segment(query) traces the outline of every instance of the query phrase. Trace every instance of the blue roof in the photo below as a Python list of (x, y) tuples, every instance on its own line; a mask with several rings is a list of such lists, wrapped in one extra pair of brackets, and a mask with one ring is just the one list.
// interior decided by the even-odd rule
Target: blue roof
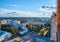
[(5, 32), (1, 30), (0, 31), (0, 35), (1, 37), (4, 33), (5, 35)]
[(20, 35), (21, 33), (22, 35), (28, 32), (28, 28), (26, 27), (24, 27), (24, 29), (20, 31)]

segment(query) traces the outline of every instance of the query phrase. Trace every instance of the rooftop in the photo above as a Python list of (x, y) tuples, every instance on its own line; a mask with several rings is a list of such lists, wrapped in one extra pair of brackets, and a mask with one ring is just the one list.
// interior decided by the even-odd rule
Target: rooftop
[(1, 37), (4, 33), (5, 35), (5, 32), (1, 30), (0, 31), (0, 35)]

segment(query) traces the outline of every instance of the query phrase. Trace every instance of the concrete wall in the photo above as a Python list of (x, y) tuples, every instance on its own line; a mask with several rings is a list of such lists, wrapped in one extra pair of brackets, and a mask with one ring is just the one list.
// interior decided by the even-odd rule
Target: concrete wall
[(55, 41), (56, 42), (57, 42), (57, 21), (56, 14), (55, 13), (51, 13), (53, 14), (51, 20), (51, 39)]

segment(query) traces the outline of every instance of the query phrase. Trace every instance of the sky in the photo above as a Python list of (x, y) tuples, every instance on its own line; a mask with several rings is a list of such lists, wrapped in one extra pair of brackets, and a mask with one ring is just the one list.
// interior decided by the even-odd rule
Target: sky
[(8, 16), (15, 17), (13, 16), (18, 17), (50, 17), (50, 16), (53, 14), (51, 13), (56, 11), (56, 6), (57, 0), (0, 0), (0, 17), (7, 17)]

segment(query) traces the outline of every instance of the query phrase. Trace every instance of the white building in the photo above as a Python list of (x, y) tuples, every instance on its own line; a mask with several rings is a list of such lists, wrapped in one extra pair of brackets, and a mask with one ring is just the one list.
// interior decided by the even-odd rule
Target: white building
[(22, 27), (23, 31), (22, 29), (19, 33), (22, 35), (28, 32), (28, 28), (26, 27)]
[(11, 33), (0, 30), (0, 42), (1, 42), (10, 38), (12, 35)]
[(22, 22), (18, 21), (17, 20), (17, 24), (20, 24)]
[(7, 20), (3, 19), (5, 20), (1, 20), (1, 24), (7, 24)]

